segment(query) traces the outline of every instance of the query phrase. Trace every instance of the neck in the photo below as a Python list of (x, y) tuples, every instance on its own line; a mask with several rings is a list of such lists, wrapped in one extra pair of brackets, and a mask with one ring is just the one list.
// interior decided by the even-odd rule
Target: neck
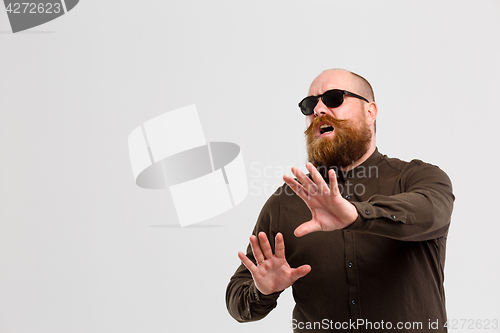
[(372, 155), (376, 148), (376, 144), (375, 139), (373, 136), (372, 139), (370, 143), (370, 146), (366, 153), (359, 159), (350, 165), (344, 168), (345, 171), (348, 171), (353, 169), (360, 165), (364, 162)]

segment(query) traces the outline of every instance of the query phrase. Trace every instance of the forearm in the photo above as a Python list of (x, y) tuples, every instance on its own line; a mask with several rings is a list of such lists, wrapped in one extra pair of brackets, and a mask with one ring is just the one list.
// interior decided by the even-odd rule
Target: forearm
[(400, 240), (421, 241), (440, 237), (446, 235), (450, 223), (454, 197), (452, 193), (451, 182), (438, 182), (415, 187), (411, 191), (391, 196), (375, 195), (365, 202), (353, 202), (358, 211), (359, 215), (356, 221), (345, 229), (371, 233)]

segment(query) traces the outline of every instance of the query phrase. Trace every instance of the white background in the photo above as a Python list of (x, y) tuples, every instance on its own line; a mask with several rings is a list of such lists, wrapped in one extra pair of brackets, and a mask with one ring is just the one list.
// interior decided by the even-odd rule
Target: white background
[[(226, 284), (239, 263), (237, 252), (244, 249), (261, 207), (274, 187), (281, 184), (282, 169), (305, 164), (304, 120), (296, 104), (306, 95), (309, 84), (324, 68), (341, 67), (361, 74), (373, 84), (379, 108), (377, 141), (380, 152), (406, 160), (417, 158), (440, 166), (452, 179), (456, 200), (448, 242), (445, 284), (449, 319), (500, 319), (499, 213), (498, 146), (500, 55), (500, 1), (188, 1), (108, 1), (82, 0), (73, 10), (58, 19), (22, 33), (12, 34), (4, 7), (0, 10), (0, 333), (63, 332), (222, 332), (289, 331), (293, 302), (289, 290), (283, 294), (275, 311), (258, 323), (237, 324), (227, 313), (224, 300)], [(208, 141), (231, 141), (241, 146), (249, 180), (249, 194), (245, 201), (230, 211), (189, 228), (180, 228), (168, 191), (141, 189), (135, 185), (128, 156), (127, 137), (134, 128), (157, 115), (190, 104), (196, 104)], [(189, 136), (189, 123), (185, 123), (185, 135)]]

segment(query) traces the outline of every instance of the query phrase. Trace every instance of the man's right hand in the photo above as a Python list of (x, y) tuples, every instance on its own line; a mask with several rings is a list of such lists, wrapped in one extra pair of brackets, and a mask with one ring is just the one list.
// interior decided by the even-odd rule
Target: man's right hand
[(284, 290), (289, 287), (298, 279), (309, 273), (312, 268), (308, 265), (303, 265), (295, 269), (290, 267), (285, 258), (285, 250), (283, 236), (280, 232), (277, 234), (275, 240), (275, 254), (273, 255), (271, 247), (266, 234), (262, 231), (258, 235), (260, 242), (260, 247), (256, 235), (250, 236), (250, 242), (253, 254), (257, 264), (256, 266), (243, 252), (239, 252), (238, 256), (245, 266), (250, 272), (257, 288), (262, 294), (267, 295)]

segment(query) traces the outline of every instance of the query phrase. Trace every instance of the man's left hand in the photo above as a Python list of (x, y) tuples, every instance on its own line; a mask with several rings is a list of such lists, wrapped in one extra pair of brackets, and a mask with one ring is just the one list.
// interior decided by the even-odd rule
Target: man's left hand
[(326, 183), (316, 168), (311, 163), (307, 163), (306, 168), (310, 173), (312, 180), (296, 167), (292, 167), (292, 173), (297, 177), (298, 181), (288, 175), (284, 175), (283, 179), (292, 189), (308, 206), (312, 214), (312, 219), (302, 224), (295, 229), (294, 233), (297, 237), (301, 237), (310, 233), (318, 231), (331, 231), (344, 228), (351, 224), (357, 219), (358, 215), (356, 207), (347, 200), (342, 197), (338, 188), (337, 179), (334, 170), (329, 170), (328, 174), (329, 180), (329, 187)]

